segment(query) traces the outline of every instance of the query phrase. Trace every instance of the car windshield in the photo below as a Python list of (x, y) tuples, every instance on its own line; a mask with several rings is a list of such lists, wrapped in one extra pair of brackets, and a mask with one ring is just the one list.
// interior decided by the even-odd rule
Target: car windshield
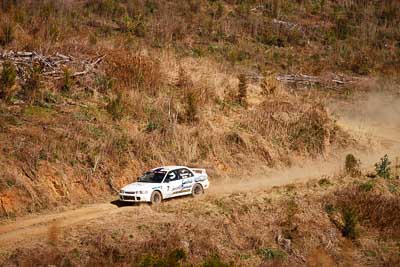
[(140, 177), (139, 178), (139, 182), (156, 183), (161, 183), (166, 173), (165, 171), (151, 171), (144, 173), (144, 175)]

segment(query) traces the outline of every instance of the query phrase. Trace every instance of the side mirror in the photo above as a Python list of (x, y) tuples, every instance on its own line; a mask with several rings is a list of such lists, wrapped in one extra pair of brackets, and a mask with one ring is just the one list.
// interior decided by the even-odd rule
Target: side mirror
[(164, 183), (169, 183), (170, 182), (170, 178), (168, 177), (166, 177), (164, 181)]

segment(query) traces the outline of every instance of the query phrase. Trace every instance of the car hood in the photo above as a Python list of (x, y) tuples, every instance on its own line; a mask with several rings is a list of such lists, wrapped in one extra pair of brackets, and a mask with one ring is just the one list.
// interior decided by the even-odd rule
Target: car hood
[(150, 183), (136, 182), (127, 185), (120, 190), (129, 191), (134, 191), (147, 190), (156, 189), (161, 187), (161, 184), (159, 183)]

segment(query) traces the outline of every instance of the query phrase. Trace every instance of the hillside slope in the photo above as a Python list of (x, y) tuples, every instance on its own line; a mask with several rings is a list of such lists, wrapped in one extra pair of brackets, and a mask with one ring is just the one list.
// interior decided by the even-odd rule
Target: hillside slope
[[(294, 93), (286, 86), (276, 81), (274, 73), (303, 73), (323, 76), (337, 70), (349, 76), (371, 73), (386, 75), (395, 73), (398, 59), (396, 41), (398, 33), (395, 1), (382, 6), (370, 4), (363, 6), (363, 19), (388, 36), (383, 47), (375, 49), (373, 36), (363, 41), (367, 54), (372, 48), (379, 64), (364, 63), (357, 53), (351, 67), (332, 60), (339, 49), (350, 49), (356, 39), (361, 40), (364, 29), (356, 27), (356, 21), (349, 19), (358, 13), (357, 9), (330, 2), (320, 7), (282, 1), (278, 7), (271, 4), (195, 1), (103, 1), (3, 1), (1, 15), (2, 68), (0, 133), (1, 137), (1, 217), (7, 217), (68, 204), (88, 203), (107, 197), (147, 168), (165, 164), (177, 164), (207, 167), (212, 177), (241, 172), (251, 166), (289, 166), (294, 159), (324, 154), (332, 146), (342, 147), (353, 143), (335, 123), (325, 109), (325, 97), (305, 92)], [(21, 64), (22, 56), (9, 58), (12, 51), (35, 51), (36, 58)], [(304, 17), (311, 9), (317, 13), (310, 17), (316, 24), (312, 25)], [(347, 28), (339, 22), (346, 17), (354, 27)], [(384, 22), (379, 19), (380, 14), (390, 14)], [(349, 63), (349, 58), (339, 58), (340, 62)], [(312, 70), (306, 66), (325, 67)], [(351, 85), (338, 89), (351, 90)], [(318, 58), (321, 62), (309, 62)]]
[[(0, 0), (0, 266), (128, 266), (400, 266), (399, 216), (400, 202), (399, 165), (400, 47), (400, 2), (396, 0), (378, 1), (341, 0), (248, 0), (68, 0)], [(119, 188), (132, 181), (145, 170), (160, 165), (183, 165), (206, 168), (212, 185), (208, 194), (197, 200), (183, 198), (166, 202), (159, 206), (124, 206), (115, 201)]]
[[(128, 1), (101, 0), (91, 1), (1, 1), (1, 39), (0, 125), (0, 165), (1, 217), (11, 217), (58, 206), (92, 202), (109, 196), (146, 169), (157, 165), (176, 164), (207, 167), (213, 179), (229, 174), (240, 173), (252, 166), (289, 166), (299, 158), (314, 157), (355, 142), (332, 120), (325, 107), (332, 94), (346, 95), (365, 87), (371, 75), (395, 84), (399, 68), (398, 1), (388, 1), (381, 5), (373, 2), (343, 1), (299, 2), (287, 1), (152, 1)], [(276, 80), (276, 74), (304, 74), (318, 76), (319, 82), (296, 84), (292, 87)], [(10, 51), (32, 51), (37, 57), (24, 57)]]

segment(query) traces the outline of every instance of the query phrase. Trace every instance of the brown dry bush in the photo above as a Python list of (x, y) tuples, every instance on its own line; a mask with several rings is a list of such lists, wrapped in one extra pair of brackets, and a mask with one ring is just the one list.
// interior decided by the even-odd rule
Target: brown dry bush
[(164, 76), (160, 67), (159, 62), (149, 57), (114, 51), (112, 51), (107, 58), (107, 67), (106, 71), (107, 75), (115, 80), (116, 87), (123, 88), (129, 90), (136, 90), (144, 92), (150, 95), (156, 95), (164, 82)]
[(248, 85), (247, 78), (245, 74), (241, 74), (238, 78), (239, 82), (238, 89), (237, 102), (244, 107), (247, 107), (247, 89)]
[(193, 87), (193, 83), (190, 77), (186, 71), (182, 66), (180, 66), (178, 71), (178, 75), (176, 83), (176, 86), (182, 89), (188, 89)]
[(39, 100), (40, 93), (43, 86), (42, 71), (41, 66), (37, 64), (34, 64), (29, 71), (27, 79), (22, 83), (21, 90), (19, 93), (21, 96), (27, 103), (32, 104)]
[(389, 195), (386, 193), (374, 191), (366, 191), (357, 186), (350, 186), (339, 190), (333, 195), (333, 201), (338, 208), (352, 210), (358, 218), (361, 224), (370, 227), (372, 227), (380, 231), (400, 236), (400, 228), (398, 227), (400, 224), (400, 200), (399, 196), (393, 195)]
[(90, 10), (100, 16), (110, 18), (121, 17), (125, 14), (125, 10), (123, 6), (118, 2), (120, 1), (110, 0), (87, 0), (84, 7)]
[(295, 115), (296, 109), (295, 105), (289, 101), (285, 101), (284, 99), (273, 99), (266, 101), (262, 102), (255, 110), (251, 110), (244, 118), (243, 124), (248, 128), (260, 134), (265, 137), (281, 136), (283, 140), (287, 134), (287, 129), (288, 123), (285, 119), (281, 120), (275, 118), (277, 114), (288, 114)]
[(5, 98), (11, 94), (12, 89), (15, 84), (17, 73), (16, 74), (16, 69), (13, 63), (5, 61), (2, 65), (2, 70), (0, 76), (0, 99)]
[(55, 248), (43, 248), (34, 252), (21, 249), (17, 249), (15, 253), (11, 255), (7, 262), (7, 266), (74, 266), (68, 256), (62, 253), (59, 249)]
[(280, 86), (278, 81), (275, 78), (273, 74), (268, 74), (267, 76), (262, 79), (260, 86), (262, 91), (261, 92), (262, 95), (267, 96), (274, 95), (278, 88)]
[(334, 123), (329, 117), (324, 107), (320, 104), (312, 105), (303, 102), (298, 98), (290, 96), (276, 95), (271, 95), (268, 100), (264, 101), (254, 109), (243, 115), (241, 125), (247, 129), (255, 133), (260, 135), (267, 140), (274, 143), (278, 142), (282, 148), (310, 155), (316, 155), (324, 152), (327, 146), (331, 143), (335, 142), (335, 134), (336, 128)]
[(345, 160), (345, 170), (346, 174), (348, 174), (354, 177), (361, 174), (360, 165), (361, 164), (359, 160), (355, 158), (356, 157), (352, 154), (347, 154)]
[(15, 38), (15, 33), (14, 25), (8, 22), (3, 24), (2, 23), (0, 34), (0, 45), (4, 46), (10, 44)]
[(106, 109), (114, 120), (121, 120), (125, 115), (127, 111), (125, 98), (123, 96), (121, 92), (118, 92), (116, 96), (110, 100), (106, 107)]
[(296, 151), (305, 152), (309, 154), (314, 155), (320, 154), (325, 152), (327, 141), (329, 141), (330, 135), (330, 124), (331, 122), (324, 107), (320, 105), (316, 105), (303, 113), (299, 120), (293, 123), (289, 127), (289, 136), (290, 148)]
[(197, 93), (192, 90), (186, 93), (185, 100), (186, 100), (185, 107), (185, 113), (186, 121), (190, 123), (194, 123), (198, 121), (199, 120), (198, 113), (198, 98)]

